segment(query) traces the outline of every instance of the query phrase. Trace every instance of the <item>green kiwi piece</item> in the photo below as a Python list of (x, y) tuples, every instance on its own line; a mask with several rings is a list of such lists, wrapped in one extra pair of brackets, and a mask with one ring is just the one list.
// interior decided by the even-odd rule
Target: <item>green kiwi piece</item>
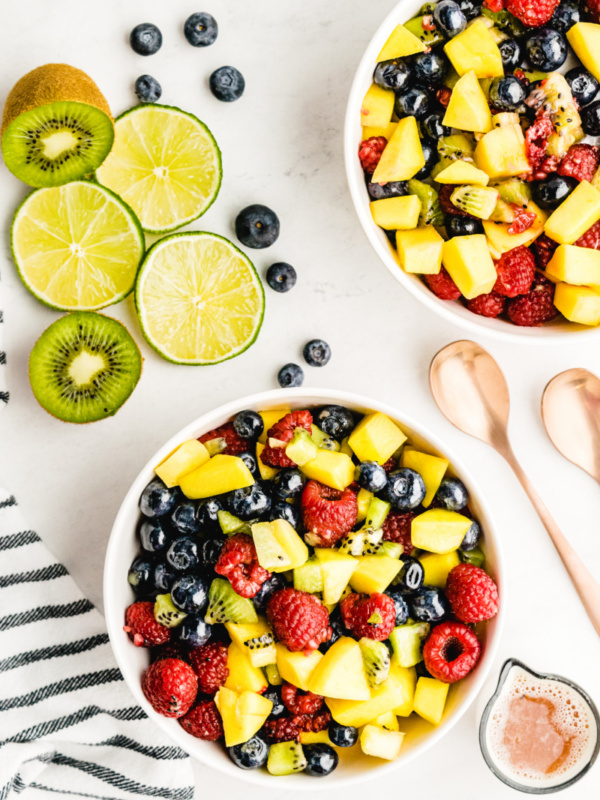
[(59, 318), (39, 338), (32, 351), (29, 363), (29, 375), (33, 393), (42, 407), (52, 415), (66, 422), (85, 423), (96, 421), (114, 415), (132, 393), (141, 375), (142, 357), (137, 345), (124, 326), (118, 321), (95, 312), (75, 312)]
[(420, 39), (428, 47), (434, 46), (444, 41), (444, 37), (441, 32), (434, 28), (433, 30), (425, 30), (423, 27), (423, 16), (419, 16), (404, 22), (404, 27)]
[(277, 776), (282, 776), (301, 772), (307, 767), (307, 760), (303, 751), (302, 745), (293, 741), (277, 743), (271, 745), (268, 756), (267, 769), (270, 774)]
[(442, 211), (439, 204), (438, 196), (438, 192), (430, 185), (413, 178), (408, 181), (408, 189), (409, 193), (418, 196), (421, 203), (421, 208), (418, 223), (419, 227), (430, 225), (439, 226), (443, 225), (444, 220)]
[(163, 594), (157, 595), (154, 607), (154, 616), (157, 622), (167, 627), (172, 628), (178, 626), (188, 614), (176, 608), (172, 601), (169, 593)]
[(257, 614), (251, 601), (238, 595), (233, 589), (228, 580), (220, 578), (215, 578), (212, 583), (209, 590), (209, 602), (205, 620), (209, 624), (225, 623), (229, 622), (249, 624), (258, 622)]
[(469, 185), (466, 185), (455, 188), (450, 197), (451, 203), (460, 209), (467, 212), (480, 219), (488, 219), (496, 206), (499, 195), (498, 190), (494, 188)]
[(294, 588), (299, 591), (315, 594), (323, 591), (323, 578), (321, 565), (315, 557), (311, 557), (301, 566), (294, 568), (293, 573), (293, 578)]
[(390, 654), (388, 648), (384, 642), (376, 641), (366, 638), (360, 638), (359, 643), (369, 686), (373, 687), (378, 685), (387, 679), (390, 667)]

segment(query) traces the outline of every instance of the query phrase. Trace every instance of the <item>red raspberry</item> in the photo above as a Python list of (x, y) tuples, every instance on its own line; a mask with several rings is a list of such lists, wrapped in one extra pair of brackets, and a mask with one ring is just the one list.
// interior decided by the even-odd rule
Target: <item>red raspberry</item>
[(520, 68), (514, 70), (513, 74), (523, 85), (526, 89), (530, 85), (530, 81), (526, 76), (524, 71)]
[(337, 541), (350, 531), (357, 521), (357, 496), (352, 490), (348, 489), (341, 491), (325, 486), (317, 481), (309, 480), (304, 488), (301, 500), (304, 526), (306, 530), (305, 541), (312, 546), (327, 547), (333, 547)]
[(313, 716), (307, 715), (303, 715), (294, 717), (302, 731), (320, 732), (328, 728), (331, 723), (332, 719), (330, 712), (327, 710)]
[(171, 641), (163, 645), (152, 649), (151, 656), (151, 662), (162, 660), (166, 658), (175, 658), (189, 662), (187, 651), (179, 642)]
[[(267, 431), (267, 435), (268, 439), (275, 439), (286, 444), (290, 442), (293, 437), (296, 428), (301, 428), (312, 434), (311, 426), (313, 421), (312, 416), (308, 410), (290, 412)], [(268, 441), (260, 457), (264, 464), (272, 467), (281, 468), (295, 467), (296, 465), (286, 454), (284, 447), (273, 447)]]
[[(367, 175), (372, 175), (376, 168), (383, 152), (388, 143), (386, 137), (371, 137), (361, 142), (358, 153), (362, 168)], [(368, 122), (365, 116), (363, 119)]]
[(186, 714), (196, 699), (198, 688), (198, 683), (196, 675), (190, 665), (179, 659), (163, 659), (150, 665), (142, 679), (142, 689), (145, 696), (156, 712), (167, 717), (180, 717)]
[(558, 165), (558, 160), (554, 157), (546, 157), (549, 136), (554, 133), (554, 126), (549, 116), (545, 112), (539, 113), (535, 121), (526, 131), (525, 138), (526, 155), (532, 171), (528, 176), (528, 180), (540, 180), (547, 176), (548, 173), (556, 170)]
[(497, 318), (504, 310), (506, 298), (495, 291), (493, 291), (488, 294), (484, 294), (472, 299), (467, 302), (467, 308), (472, 312), (479, 315), (490, 318)]
[(284, 718), (270, 719), (266, 721), (262, 729), (268, 742), (271, 744), (292, 741), (299, 742), (300, 737), (300, 733), (302, 729), (299, 724), (301, 718), (297, 717), (286, 717)]
[(507, 10), (516, 17), (527, 27), (540, 27), (546, 24), (550, 20), (559, 4), (559, 0), (507, 0), (506, 5)]
[(600, 162), (600, 152), (597, 146), (586, 144), (574, 144), (570, 148), (559, 164), (557, 171), (558, 175), (574, 177), (577, 181), (585, 180), (589, 182), (592, 180)]
[(283, 703), (288, 710), (293, 715), (313, 715), (322, 708), (324, 701), (324, 697), (311, 692), (303, 693), (295, 686), (289, 683), (284, 682), (281, 689), (281, 695)]
[(592, 249), (600, 250), (600, 220), (590, 227), (575, 243), (575, 245)]
[(527, 211), (523, 209), (515, 204), (510, 204), (514, 212), (514, 218), (507, 230), (509, 235), (515, 235), (523, 232), (529, 229), (533, 225), (537, 218), (537, 215), (533, 212)]
[(327, 609), (316, 596), (290, 588), (285, 588), (275, 593), (270, 599), (267, 606), (267, 615), (277, 638), (281, 642), (292, 652), (302, 651), (309, 652), (318, 648), (321, 643), (329, 640), (332, 634), (332, 630), (329, 624), (329, 615)]
[(212, 700), (206, 700), (197, 704), (186, 714), (178, 720), (179, 723), (186, 732), (195, 737), (207, 741), (215, 741), (223, 737), (223, 728), (220, 714), (215, 704)]
[(472, 215), (456, 206), (451, 202), (450, 197), (452, 193), (457, 187), (455, 185), (445, 184), (440, 187), (438, 197), (439, 203), (444, 213), (455, 216), (459, 216), (472, 217)]
[(509, 300), (507, 306), (507, 314), (513, 323), (520, 326), (538, 326), (554, 318), (559, 313), (553, 303), (554, 293), (554, 285), (542, 276), (537, 275), (529, 292), (523, 295)]
[(445, 589), (445, 593), (450, 604), (455, 617), (463, 623), (476, 623), (491, 619), (497, 614), (499, 608), (498, 589), (492, 578), (481, 568), (468, 563), (458, 565), (451, 570), (448, 576)]
[(484, 0), (483, 6), (491, 11), (496, 13), (504, 9), (505, 5), (504, 0)]
[(535, 276), (535, 259), (527, 247), (518, 246), (502, 254), (496, 265), (496, 269), (498, 277), (493, 291), (506, 297), (514, 297), (527, 293), (530, 289)]
[(600, 22), (600, 0), (586, 0), (583, 4), (583, 9), (585, 19), (590, 21), (596, 23)]
[(443, 622), (434, 628), (424, 644), (423, 655), (426, 668), (433, 677), (445, 683), (453, 683), (465, 677), (471, 672), (480, 657), (481, 651), (481, 646), (476, 636), (471, 629), (461, 623), (451, 622)]
[(201, 443), (205, 443), (210, 440), (221, 439), (225, 440), (226, 447), (220, 452), (224, 454), (237, 456), (248, 450), (249, 443), (238, 435), (233, 426), (233, 423), (229, 422), (215, 429), (204, 434), (198, 439)]
[(140, 601), (130, 605), (126, 610), (124, 630), (137, 647), (154, 647), (164, 644), (171, 639), (171, 629), (157, 622), (154, 616), (154, 603), (147, 601)]
[(427, 284), (433, 293), (439, 298), (443, 300), (455, 300), (461, 297), (461, 293), (443, 265), (438, 274), (433, 274), (425, 275), (425, 279)]
[(545, 270), (547, 264), (550, 260), (559, 244), (544, 234), (541, 234), (533, 243), (531, 246), (535, 256), (537, 268), (541, 270)]
[(233, 588), (240, 597), (250, 598), (255, 596), (264, 582), (270, 578), (270, 573), (260, 566), (252, 537), (246, 534), (235, 534), (227, 539), (222, 549), (217, 563), (214, 568), (216, 573), (228, 578)]
[(403, 545), (404, 554), (410, 554), (413, 549), (411, 534), (412, 521), (416, 517), (416, 513), (412, 511), (407, 511), (403, 512), (397, 511), (391, 511), (385, 520), (383, 526), (383, 540), (392, 542)]
[(209, 695), (214, 695), (225, 682), (230, 674), (227, 666), (228, 654), (228, 647), (218, 642), (210, 642), (199, 647), (190, 650), (189, 657), (190, 663), (198, 679), (199, 690), (203, 693)]
[(358, 638), (365, 637), (377, 641), (383, 641), (388, 638), (395, 625), (396, 614), (394, 602), (387, 594), (374, 593), (369, 596), (352, 593), (345, 598), (340, 604), (340, 608), (344, 625)]
[(397, 466), (396, 460), (392, 457), (391, 457), (382, 465), (387, 474), (395, 470)]

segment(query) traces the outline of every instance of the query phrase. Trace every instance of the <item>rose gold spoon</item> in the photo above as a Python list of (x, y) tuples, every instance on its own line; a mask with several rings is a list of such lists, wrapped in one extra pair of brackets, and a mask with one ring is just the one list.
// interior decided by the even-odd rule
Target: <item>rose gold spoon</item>
[(600, 379), (592, 373), (582, 368), (574, 368), (558, 375), (549, 382), (544, 391), (542, 399), (542, 417), (548, 436), (558, 451), (566, 458), (585, 471), (600, 484)]
[(476, 343), (465, 340), (452, 343), (438, 352), (431, 362), (429, 375), (431, 390), (435, 401), (446, 418), (459, 429), (493, 447), (507, 462), (514, 472), (537, 512), (549, 535), (564, 565), (596, 631), (600, 636), (600, 587), (567, 541), (517, 460), (511, 446), (508, 436), (508, 425), (510, 401), (508, 387), (501, 369), (489, 353)]

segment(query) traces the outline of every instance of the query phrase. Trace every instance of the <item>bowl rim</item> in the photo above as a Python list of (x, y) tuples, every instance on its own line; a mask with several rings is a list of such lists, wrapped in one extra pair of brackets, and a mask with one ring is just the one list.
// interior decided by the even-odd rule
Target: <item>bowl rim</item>
[(372, 221), (365, 199), (364, 177), (358, 163), (356, 133), (360, 106), (364, 92), (365, 76), (371, 75), (377, 55), (395, 25), (403, 23), (407, 18), (403, 11), (410, 4), (410, 0), (399, 0), (379, 26), (367, 45), (356, 70), (349, 93), (344, 122), (344, 163), (348, 185), (354, 208), (366, 236), (375, 252), (391, 274), (406, 290), (437, 315), (473, 333), (484, 335), (506, 342), (536, 345), (578, 343), (600, 336), (600, 327), (591, 327), (568, 322), (568, 327), (558, 329), (548, 326), (521, 328), (503, 320), (488, 319), (469, 312), (461, 307), (462, 314), (455, 303), (441, 300), (424, 286), (420, 288), (421, 281), (417, 277), (406, 274), (399, 265), (386, 239)]
[(154, 466), (183, 441), (213, 428), (217, 420), (230, 417), (244, 408), (276, 407), (280, 405), (315, 405), (336, 402), (350, 407), (381, 411), (409, 428), (435, 450), (447, 456), (455, 472), (466, 481), (477, 501), (485, 525), (486, 537), (492, 540), (496, 559), (495, 575), (504, 597), (472, 684), (463, 700), (448, 720), (440, 727), (434, 728), (429, 735), (403, 758), (390, 762), (383, 762), (373, 770), (364, 770), (363, 774), (344, 777), (329, 776), (329, 781), (317, 782), (297, 779), (304, 776), (287, 776), (289, 790), (300, 791), (324, 790), (352, 785), (365, 780), (381, 777), (420, 755), (431, 747), (455, 725), (472, 704), (488, 677), (497, 653), (504, 623), (505, 592), (507, 585), (501, 541), (488, 505), (476, 481), (461, 459), (448, 449), (436, 434), (407, 414), (400, 413), (391, 405), (360, 394), (332, 389), (303, 388), (294, 390), (279, 389), (256, 393), (220, 405), (198, 417), (179, 430), (151, 456), (133, 480), (119, 508), (109, 538), (104, 565), (103, 586), (104, 611), (109, 638), (114, 655), (125, 681), (136, 700), (162, 731), (185, 751), (202, 763), (232, 778), (273, 789), (273, 777), (262, 770), (241, 771), (223, 755), (223, 759), (204, 758), (190, 746), (196, 741), (171, 720), (157, 714), (144, 697), (138, 677), (133, 675), (128, 656), (132, 644), (122, 634), (123, 612), (112, 589), (118, 570), (120, 541), (127, 515), (134, 505), (137, 509), (140, 492), (154, 473)]

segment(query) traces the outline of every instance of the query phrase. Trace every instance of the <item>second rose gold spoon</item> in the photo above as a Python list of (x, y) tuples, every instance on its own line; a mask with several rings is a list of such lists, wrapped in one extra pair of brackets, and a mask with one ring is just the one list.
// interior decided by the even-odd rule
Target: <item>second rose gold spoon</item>
[(510, 403), (508, 387), (501, 369), (491, 355), (479, 345), (471, 341), (463, 340), (451, 344), (442, 349), (432, 360), (429, 375), (431, 390), (435, 401), (446, 418), (462, 431), (492, 446), (510, 465), (541, 519), (564, 565), (596, 631), (600, 636), (600, 587), (566, 539), (517, 460), (508, 437), (508, 424)]

